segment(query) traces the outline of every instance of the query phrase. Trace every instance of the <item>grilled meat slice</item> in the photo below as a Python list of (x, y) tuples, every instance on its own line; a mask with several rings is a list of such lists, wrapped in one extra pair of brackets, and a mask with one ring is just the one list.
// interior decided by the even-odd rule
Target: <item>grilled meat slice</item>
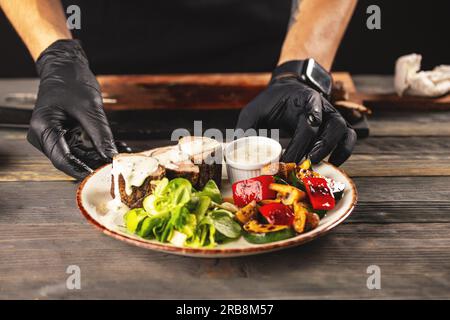
[[(124, 178), (121, 173), (118, 177), (119, 192), (122, 203), (126, 204), (130, 209), (142, 207), (142, 203), (145, 197), (152, 193), (152, 188), (151, 181), (157, 180), (161, 180), (165, 175), (165, 171), (163, 166), (159, 166), (157, 172), (153, 175), (146, 178), (141, 186), (131, 186), (132, 191), (130, 195), (127, 194), (126, 189), (126, 183)], [(112, 197), (115, 198), (115, 180), (113, 176), (112, 180), (110, 192)]]
[(184, 178), (190, 181), (195, 188), (198, 184), (200, 175), (200, 170), (199, 166), (193, 164), (193, 163), (189, 161), (186, 161), (178, 163), (177, 162), (176, 166), (172, 167), (166, 169), (167, 175), (168, 178), (171, 179), (175, 178), (180, 177)]
[(169, 179), (177, 177), (182, 177), (188, 179), (196, 189), (202, 189), (209, 180), (214, 180), (219, 187), (221, 186), (222, 163), (222, 149), (221, 144), (214, 140), (209, 138), (199, 137), (182, 137), (178, 145), (174, 146), (158, 148), (143, 152), (143, 154), (156, 158), (165, 168)]
[(130, 208), (140, 207), (144, 198), (151, 193), (151, 181), (162, 179), (165, 175), (165, 168), (162, 166), (154, 159), (141, 154), (120, 154), (114, 157), (112, 165), (112, 179), (110, 193), (113, 198), (120, 197), (122, 203), (126, 204)]

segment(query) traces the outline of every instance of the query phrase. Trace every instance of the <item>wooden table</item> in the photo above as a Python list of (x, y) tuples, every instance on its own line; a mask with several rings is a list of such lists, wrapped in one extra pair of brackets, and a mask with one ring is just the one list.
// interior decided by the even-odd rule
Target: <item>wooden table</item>
[[(355, 211), (347, 221), (328, 235), (304, 246), (258, 256), (228, 259), (197, 259), (152, 252), (125, 244), (103, 235), (86, 222), (78, 211), (75, 202), (76, 184), (53, 168), (48, 161), (25, 141), (25, 131), (0, 128), (0, 299), (9, 298), (43, 299), (114, 298), (136, 299), (183, 298), (199, 299), (214, 298), (244, 299), (255, 298), (450, 298), (450, 112), (400, 113), (375, 112), (371, 119), (371, 137), (358, 142), (353, 157), (342, 167), (354, 178), (359, 192), (359, 202)], [(72, 264), (81, 268), (81, 290), (67, 290), (66, 285), (66, 270)], [(369, 290), (366, 285), (369, 265), (378, 265), (381, 270), (381, 290)], [(129, 141), (133, 145), (142, 148), (166, 144), (163, 140)]]

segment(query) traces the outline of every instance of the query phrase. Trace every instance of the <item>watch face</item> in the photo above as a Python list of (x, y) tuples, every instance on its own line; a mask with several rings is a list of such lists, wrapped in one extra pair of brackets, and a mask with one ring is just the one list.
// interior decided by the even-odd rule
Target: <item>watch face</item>
[(321, 66), (312, 59), (309, 59), (306, 69), (306, 76), (309, 81), (319, 90), (324, 93), (328, 95), (331, 93), (332, 79), (330, 74)]

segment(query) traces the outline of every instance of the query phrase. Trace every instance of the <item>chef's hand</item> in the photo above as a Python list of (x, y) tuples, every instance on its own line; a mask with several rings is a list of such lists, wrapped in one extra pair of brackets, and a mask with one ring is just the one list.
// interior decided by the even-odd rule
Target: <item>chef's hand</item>
[(300, 162), (303, 157), (308, 156), (313, 163), (319, 162), (331, 153), (329, 160), (332, 164), (339, 166), (349, 158), (357, 139), (355, 131), (351, 128), (326, 98), (317, 91), (299, 80), (294, 75), (272, 79), (268, 87), (244, 108), (241, 112), (236, 127), (246, 130), (251, 128), (284, 129), (293, 137), (281, 159), (286, 162)]
[(56, 168), (77, 179), (82, 179), (96, 168), (111, 161), (117, 150), (107, 119), (104, 112), (100, 87), (95, 77), (89, 68), (88, 61), (78, 41), (74, 40), (59, 40), (48, 47), (40, 56), (36, 63), (38, 73), (40, 77), (40, 84), (36, 104), (33, 112), (27, 137), (29, 142), (47, 156)]

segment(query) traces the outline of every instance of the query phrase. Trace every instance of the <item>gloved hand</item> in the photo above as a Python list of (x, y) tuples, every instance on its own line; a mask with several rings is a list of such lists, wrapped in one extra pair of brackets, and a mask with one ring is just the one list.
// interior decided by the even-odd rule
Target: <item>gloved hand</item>
[(355, 131), (351, 128), (326, 98), (317, 91), (299, 80), (293, 75), (284, 75), (283, 77), (273, 78), (267, 88), (245, 107), (241, 112), (236, 127), (245, 130), (252, 128), (283, 129), (291, 135), (292, 139), (282, 157), (283, 162), (300, 162), (306, 155), (314, 164), (319, 162), (331, 153), (329, 160), (332, 164), (339, 166), (348, 159), (352, 152), (357, 139)]
[(38, 73), (40, 77), (40, 84), (36, 104), (33, 112), (27, 137), (29, 142), (47, 156), (56, 168), (77, 179), (82, 179), (96, 168), (111, 161), (117, 150), (109, 124), (104, 112), (100, 87), (95, 77), (89, 68), (88, 61), (78, 41), (74, 40), (59, 40), (43, 51), (36, 63)]

